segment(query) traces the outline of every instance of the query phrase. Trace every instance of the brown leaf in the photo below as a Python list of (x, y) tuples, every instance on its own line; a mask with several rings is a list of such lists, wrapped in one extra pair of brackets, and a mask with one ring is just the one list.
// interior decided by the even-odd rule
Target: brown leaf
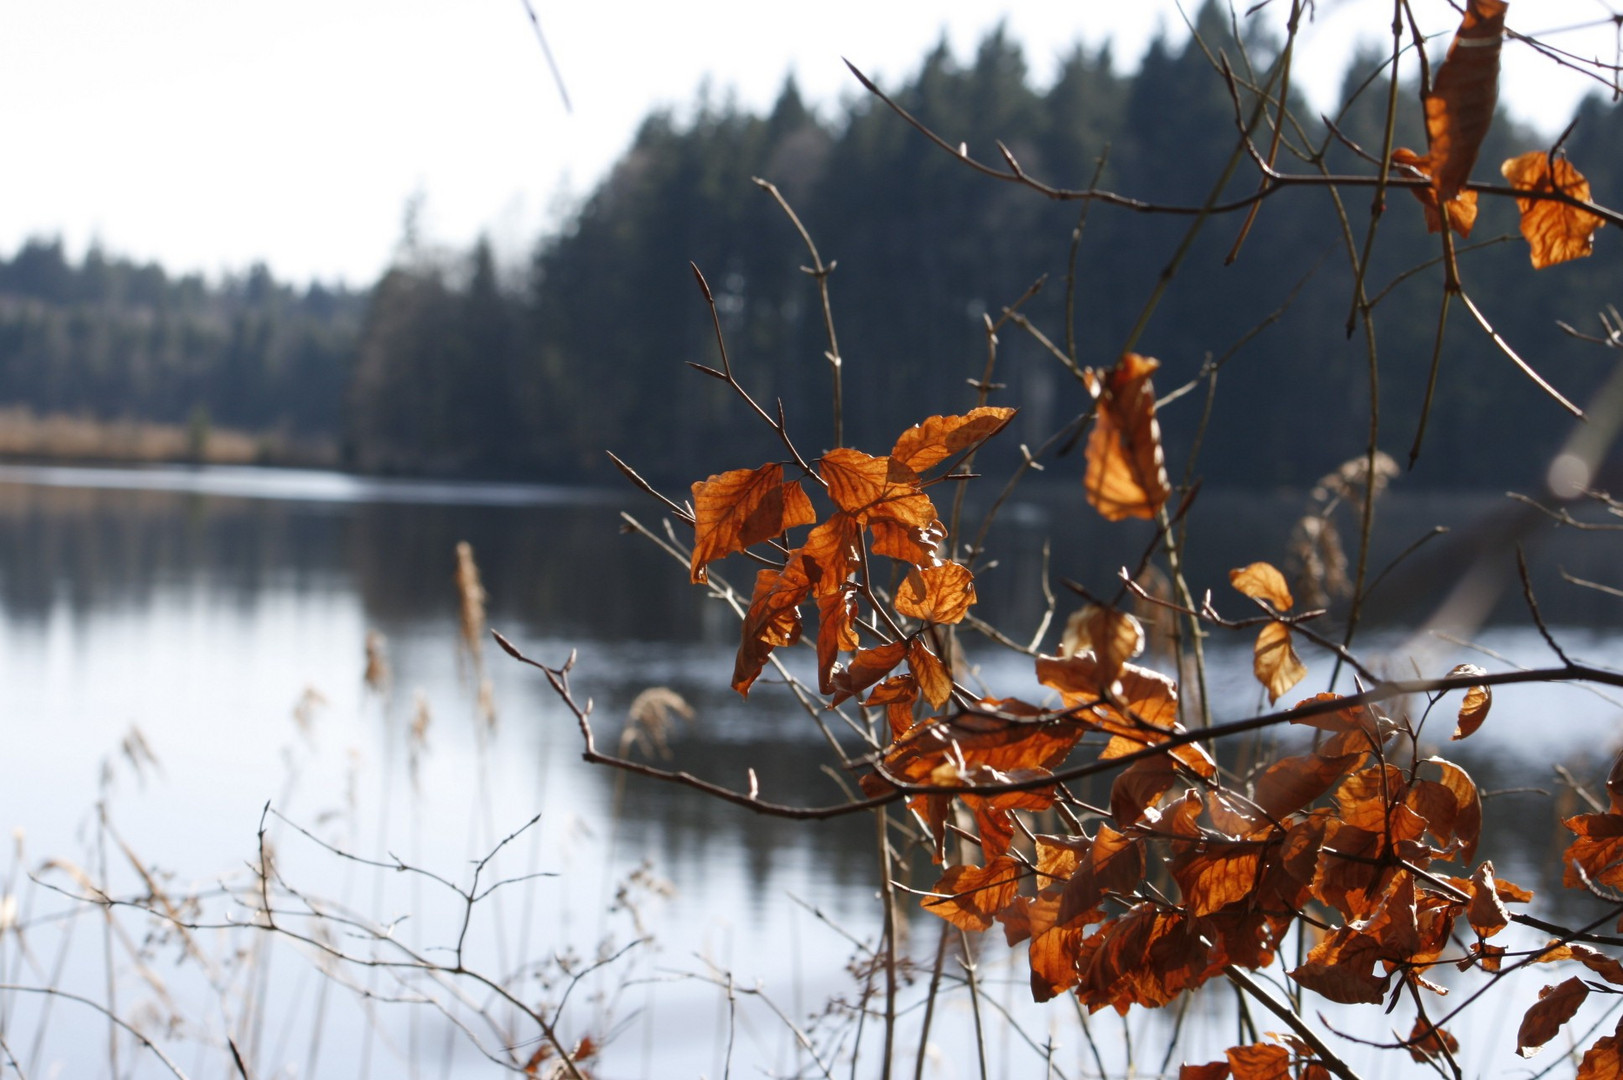
[[(1469, 237), (1478, 212), (1477, 192), (1464, 189), (1446, 203), (1448, 221), (1451, 228), (1462, 237)], [(1443, 230), (1442, 215), (1438, 207), (1437, 194), (1434, 187), (1411, 186), (1407, 188), (1422, 205), (1428, 232), (1437, 234)], [(1421, 157), (1405, 147), (1393, 150), (1392, 159), (1394, 164), (1413, 167), (1431, 179), (1431, 163), (1429, 157)]]
[(1230, 1066), (1227, 1060), (1196, 1065), (1192, 1064), (1181, 1064), (1177, 1080), (1226, 1080), (1230, 1075)]
[(1284, 1046), (1259, 1043), (1228, 1048), (1225, 1053), (1232, 1070), (1233, 1080), (1291, 1080), (1289, 1066), (1290, 1053)]
[[(1104, 682), (1102, 668), (1091, 651), (1065, 658), (1039, 657), (1035, 665), (1039, 682), (1059, 691), (1067, 708), (1092, 705), (1092, 710), (1077, 713), (1077, 720), (1113, 736), (1100, 756), (1103, 760), (1120, 757), (1166, 740), (1167, 736), (1185, 731), (1176, 721), (1177, 689), (1173, 679), (1133, 664), (1123, 664), (1113, 687)], [(1215, 774), (1216, 768), (1207, 752), (1192, 742), (1171, 749), (1172, 756), (1204, 778)], [(1116, 697), (1114, 702), (1104, 700), (1107, 689)]]
[(813, 595), (821, 598), (838, 592), (848, 587), (850, 577), (860, 564), (860, 541), (861, 527), (854, 517), (843, 512), (836, 512), (809, 532), (803, 545), (795, 551), (804, 559), (805, 571), (812, 586)]
[(1615, 888), (1623, 887), (1623, 816), (1614, 813), (1579, 815), (1564, 820), (1563, 825), (1577, 836), (1562, 856), (1565, 869), (1563, 884), (1568, 888), (1582, 887), (1583, 881), (1575, 868), (1581, 868), (1589, 881)]
[[(1555, 200), (1518, 197), (1517, 203), (1521, 213), (1520, 229), (1529, 244), (1532, 265), (1536, 269), (1591, 255), (1593, 246), (1593, 232), (1604, 224), (1604, 219), (1586, 210)], [(1513, 188), (1536, 193), (1560, 193), (1587, 202), (1591, 199), (1589, 183), (1564, 156), (1555, 156), (1552, 173), (1551, 155), (1542, 151), (1532, 151), (1504, 162), (1500, 170)]]
[(1390, 976), (1373, 974), (1372, 970), (1383, 951), (1375, 939), (1344, 926), (1332, 932), (1310, 951), (1304, 964), (1288, 974), (1293, 980), (1330, 1000), (1345, 1004), (1367, 1003), (1378, 1004), (1383, 998)]
[(1478, 789), (1467, 773), (1458, 766), (1438, 757), (1424, 759), (1425, 764), (1436, 766), (1441, 772), (1440, 783), (1454, 795), (1457, 809), (1453, 827), (1454, 836), (1460, 844), (1460, 861), (1467, 863), (1473, 862), (1480, 837), (1482, 820), (1481, 801)]
[(1581, 943), (1558, 944), (1552, 942), (1552, 947), (1537, 957), (1537, 962), (1553, 962), (1559, 960), (1572, 960), (1580, 963), (1614, 985), (1623, 985), (1623, 963)]
[(1623, 753), (1620, 753), (1614, 761), (1606, 782), (1611, 806), (1611, 812), (1615, 814), (1623, 814)]
[(1492, 121), (1497, 102), (1500, 49), (1507, 3), (1503, 0), (1468, 0), (1466, 12), (1424, 103), (1433, 184), (1440, 202), (1446, 205), (1464, 187)]
[(798, 607), (809, 595), (811, 588), (801, 558), (793, 555), (781, 570), (765, 569), (758, 571), (752, 601), (741, 626), (741, 642), (731, 684), (745, 698), (774, 648), (796, 644), (802, 632), (802, 623)]
[(1016, 412), (1014, 408), (982, 406), (959, 416), (932, 416), (904, 432), (898, 439), (890, 455), (891, 459), (907, 466), (917, 473), (922, 473), (944, 460), (969, 450), (994, 435), (1006, 425)]
[(794, 526), (814, 523), (815, 513), (799, 482), (783, 483), (781, 464), (771, 463), (754, 470), (733, 470), (692, 485), (692, 497), (695, 519), (695, 540), (691, 558), (690, 578), (694, 584), (707, 581), (706, 564), (782, 533)]
[(1170, 758), (1165, 756), (1154, 756), (1137, 761), (1117, 775), (1111, 790), (1111, 807), (1112, 817), (1118, 827), (1125, 828), (1135, 824), (1142, 819), (1146, 810), (1154, 805), (1177, 781), (1177, 773)]
[(1460, 1047), (1458, 1040), (1451, 1034), (1441, 1027), (1434, 1027), (1417, 1017), (1414, 1025), (1408, 1038), (1410, 1042), (1409, 1052), (1412, 1059), (1422, 1064), (1429, 1059), (1442, 1057), (1445, 1047), (1450, 1055), (1457, 1053)]
[(1192, 916), (1209, 915), (1234, 902), (1246, 899), (1255, 891), (1258, 882), (1261, 853), (1256, 845), (1249, 844), (1226, 847), (1215, 844), (1206, 852), (1195, 850), (1173, 861), (1172, 873), (1182, 892), (1184, 906)]
[(995, 915), (1014, 899), (1021, 871), (1020, 865), (1012, 858), (1000, 857), (990, 861), (986, 867), (968, 866), (950, 866), (931, 890), (935, 895), (922, 899), (923, 908), (962, 929), (972, 931), (985, 930), (991, 926)]
[(1529, 1058), (1558, 1033), (1560, 1029), (1576, 1012), (1588, 995), (1589, 990), (1580, 978), (1575, 976), (1559, 984), (1545, 987), (1540, 991), (1539, 999), (1525, 1014), (1518, 1031), (1517, 1054)]
[(1159, 367), (1158, 361), (1129, 352), (1101, 379), (1090, 374), (1090, 383), (1098, 391), (1095, 423), (1087, 444), (1085, 488), (1088, 501), (1108, 520), (1116, 521), (1131, 517), (1152, 519), (1170, 495), (1171, 490), (1164, 463), (1159, 426), (1155, 416), (1155, 398), (1150, 376)]
[(1276, 611), (1283, 612), (1289, 609), (1294, 601), (1283, 575), (1271, 564), (1259, 561), (1242, 568), (1234, 569), (1229, 572), (1229, 578), (1232, 586), (1243, 594), (1253, 598), (1267, 601)]
[(1362, 760), (1362, 754), (1351, 754), (1328, 758), (1318, 753), (1284, 758), (1270, 766), (1256, 781), (1253, 801), (1270, 817), (1277, 821), (1303, 809), (1326, 792)]
[(1255, 642), (1253, 668), (1255, 677), (1267, 690), (1271, 705), (1304, 677), (1308, 671), (1294, 652), (1290, 627), (1282, 622), (1270, 622), (1262, 627)]
[(1584, 1053), (1574, 1080), (1623, 1080), (1623, 1029), (1611, 1035), (1600, 1038)]
[(904, 674), (890, 677), (877, 684), (863, 703), (864, 707), (882, 707), (886, 709), (893, 740), (901, 738), (913, 725), (913, 705), (919, 695), (917, 683), (913, 675)]
[[(1491, 687), (1477, 684), (1467, 691), (1458, 713), (1458, 725), (1452, 737), (1456, 741), (1474, 733), (1487, 717), (1492, 701)], [(1461, 664), (1450, 670), (1448, 677), (1470, 677), (1486, 675), (1485, 669), (1471, 664)]]
[(958, 563), (947, 562), (937, 566), (917, 567), (907, 574), (895, 596), (895, 609), (899, 614), (925, 622), (941, 624), (955, 624), (963, 620), (969, 606), (977, 602), (972, 571)]
[(1069, 657), (1090, 649), (1098, 660), (1101, 682), (1114, 682), (1124, 663), (1143, 652), (1145, 640), (1143, 627), (1132, 614), (1088, 603), (1070, 616), (1061, 640), (1061, 655)]
[(908, 641), (904, 639), (857, 652), (853, 657), (848, 668), (834, 671), (831, 680), (834, 690), (834, 696), (829, 704), (831, 708), (862, 692), (888, 675), (907, 655)]
[(819, 622), (817, 645), (819, 692), (826, 695), (833, 692), (832, 676), (837, 666), (837, 657), (840, 652), (856, 650), (861, 644), (855, 627), (858, 611), (854, 586), (848, 586), (818, 598)]
[(908, 466), (885, 457), (874, 457), (850, 448), (837, 448), (819, 460), (818, 471), (827, 484), (829, 495), (839, 509), (854, 516), (860, 523), (869, 524), (875, 517), (920, 529), (928, 529), (939, 518), (928, 496), (922, 492), (918, 475)]
[(920, 638), (914, 638), (909, 641), (907, 655), (909, 666), (925, 699), (935, 708), (940, 708), (950, 699), (953, 686), (951, 674), (941, 660), (935, 656)]

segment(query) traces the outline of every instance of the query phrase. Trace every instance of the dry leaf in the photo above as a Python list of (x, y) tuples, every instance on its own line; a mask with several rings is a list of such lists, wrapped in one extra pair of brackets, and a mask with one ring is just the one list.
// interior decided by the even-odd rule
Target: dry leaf
[(1107, 520), (1116, 521), (1131, 517), (1151, 519), (1170, 496), (1150, 375), (1160, 366), (1156, 360), (1128, 352), (1102, 379), (1089, 373), (1090, 384), (1098, 394), (1095, 423), (1087, 444), (1085, 486), (1087, 499)]
[(1279, 622), (1269, 622), (1259, 632), (1254, 648), (1254, 675), (1267, 690), (1271, 705), (1306, 676), (1307, 670), (1295, 653), (1291, 641), (1290, 626)]
[(917, 473), (922, 473), (944, 460), (970, 450), (1002, 429), (1017, 411), (1013, 408), (983, 406), (961, 416), (932, 416), (904, 432), (898, 439), (889, 458), (905, 465)]
[[(1532, 265), (1537, 269), (1591, 255), (1593, 246), (1593, 232), (1604, 224), (1604, 220), (1591, 212), (1556, 200), (1517, 197), (1517, 203), (1521, 213), (1520, 229), (1529, 244)], [(1500, 170), (1513, 188), (1536, 193), (1561, 193), (1586, 202), (1591, 199), (1589, 183), (1563, 155), (1553, 158), (1546, 152), (1532, 151), (1504, 162)]]
[(1432, 1026), (1417, 1018), (1408, 1038), (1411, 1042), (1409, 1052), (1413, 1060), (1423, 1063), (1429, 1059), (1441, 1057), (1445, 1047), (1450, 1055), (1457, 1053), (1460, 1047), (1458, 1040), (1443, 1028)]
[(916, 568), (907, 575), (895, 596), (895, 609), (901, 615), (927, 623), (954, 624), (960, 622), (976, 599), (973, 574), (968, 568), (956, 563), (947, 562), (940, 565)]
[(1589, 990), (1580, 978), (1575, 976), (1557, 985), (1544, 987), (1540, 992), (1539, 999), (1525, 1014), (1518, 1031), (1517, 1053), (1524, 1057), (1531, 1057), (1557, 1034), (1562, 1026), (1573, 1016), (1587, 997)]
[(1243, 568), (1231, 570), (1229, 574), (1231, 585), (1240, 592), (1254, 599), (1266, 600), (1277, 612), (1287, 611), (1293, 604), (1294, 600), (1282, 573), (1270, 563), (1258, 561)]
[(736, 470), (716, 475), (691, 487), (695, 519), (695, 540), (691, 558), (690, 576), (693, 584), (707, 581), (706, 564), (785, 532), (787, 528), (814, 523), (815, 511), (798, 482), (783, 483), (782, 466), (774, 463), (752, 470)]
[(1021, 871), (1018, 863), (1006, 856), (991, 861), (986, 867), (966, 866), (949, 867), (931, 891), (935, 894), (922, 900), (923, 908), (962, 929), (974, 931), (984, 930), (991, 926), (995, 913), (1007, 906), (1014, 898)]
[[(1465, 189), (1445, 204), (1450, 228), (1463, 237), (1469, 237), (1477, 215), (1477, 192)], [(1442, 231), (1442, 217), (1435, 188), (1412, 186), (1407, 188), (1422, 205), (1428, 232), (1437, 233)], [(1430, 179), (1432, 175), (1430, 157), (1418, 155), (1408, 148), (1398, 147), (1392, 152), (1392, 162), (1397, 165), (1413, 167)]]
[[(1462, 739), (1474, 733), (1487, 717), (1492, 701), (1491, 687), (1479, 685), (1468, 690), (1458, 712), (1458, 724), (1452, 736), (1454, 740)], [(1485, 669), (1471, 664), (1460, 664), (1449, 671), (1448, 677), (1472, 677), (1486, 675)]]
[(1431, 176), (1439, 203), (1446, 205), (1463, 189), (1492, 121), (1497, 102), (1500, 50), (1507, 4), (1504, 0), (1468, 0), (1466, 12), (1424, 103)]

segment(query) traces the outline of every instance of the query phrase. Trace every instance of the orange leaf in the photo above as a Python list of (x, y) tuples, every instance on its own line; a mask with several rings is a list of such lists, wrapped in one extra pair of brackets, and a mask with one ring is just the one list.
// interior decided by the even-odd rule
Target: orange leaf
[(1234, 902), (1251, 896), (1258, 884), (1260, 852), (1255, 845), (1225, 847), (1214, 844), (1206, 853), (1193, 849), (1188, 856), (1175, 860), (1172, 873), (1182, 892), (1184, 905), (1190, 914), (1197, 917), (1211, 914)]
[[(1477, 192), (1465, 189), (1445, 203), (1450, 227), (1462, 237), (1469, 237), (1477, 215)], [(1443, 227), (1437, 194), (1433, 186), (1407, 188), (1422, 205), (1428, 232), (1433, 233), (1441, 232)], [(1392, 152), (1393, 164), (1413, 167), (1431, 179), (1431, 163), (1429, 157), (1423, 157), (1406, 148), (1399, 147)]]
[(741, 645), (737, 655), (731, 686), (745, 698), (775, 647), (793, 645), (800, 639), (802, 624), (798, 607), (808, 596), (811, 588), (800, 558), (793, 556), (782, 570), (765, 569), (758, 571), (752, 602), (741, 627)]
[(1146, 810), (1154, 805), (1177, 782), (1177, 774), (1169, 757), (1159, 755), (1137, 761), (1117, 775), (1111, 790), (1111, 815), (1118, 827), (1127, 828), (1142, 819)]
[(839, 592), (846, 587), (850, 577), (860, 564), (859, 548), (861, 527), (853, 516), (842, 512), (836, 512), (808, 533), (804, 545), (795, 552), (803, 557), (806, 571), (812, 586), (813, 595), (822, 598)]
[(1619, 1030), (1598, 1040), (1584, 1053), (1574, 1080), (1623, 1080), (1623, 1023), (1619, 1023)]
[(754, 470), (736, 470), (713, 476), (692, 486), (696, 541), (691, 555), (691, 582), (704, 583), (707, 579), (705, 567), (710, 562), (780, 534), (790, 527), (814, 523), (816, 514), (798, 482), (782, 482), (782, 465), (771, 463)]
[(949, 867), (931, 891), (936, 895), (924, 898), (922, 908), (964, 930), (979, 931), (990, 927), (997, 912), (1008, 906), (1015, 896), (1021, 870), (1020, 865), (1010, 857), (1000, 857), (990, 861), (986, 867), (968, 866)]
[(834, 671), (830, 680), (834, 690), (834, 696), (829, 704), (831, 708), (862, 692), (888, 675), (904, 659), (909, 643), (904, 639), (861, 651), (854, 655), (847, 669)]
[(895, 610), (901, 615), (928, 623), (953, 624), (960, 622), (976, 599), (973, 573), (959, 563), (946, 562), (940, 565), (916, 568), (906, 576), (895, 597)]
[(925, 699), (935, 708), (940, 708), (950, 699), (952, 691), (952, 677), (943, 662), (933, 654), (920, 638), (912, 638), (909, 643), (907, 651), (908, 664)]
[[(1591, 212), (1556, 200), (1517, 197), (1517, 203), (1521, 213), (1520, 229), (1530, 245), (1531, 262), (1535, 270), (1592, 254), (1593, 232), (1604, 224), (1604, 220)], [(1503, 163), (1500, 170), (1513, 188), (1534, 193), (1559, 193), (1587, 202), (1591, 198), (1589, 183), (1564, 156), (1555, 158), (1552, 172), (1551, 155), (1541, 151), (1531, 151)]]
[(817, 645), (819, 692), (826, 695), (833, 692), (832, 680), (839, 652), (856, 650), (861, 643), (855, 626), (858, 612), (854, 586), (844, 586), (840, 590), (818, 598), (819, 622)]
[(1497, 102), (1500, 49), (1507, 3), (1503, 0), (1468, 0), (1466, 12), (1424, 103), (1432, 177), (1439, 202), (1446, 204), (1464, 187), (1492, 121)]
[(1224, 1052), (1232, 1069), (1233, 1080), (1290, 1080), (1289, 1064), (1290, 1052), (1282, 1046), (1259, 1043), (1254, 1045), (1231, 1047)]
[[(1184, 730), (1176, 721), (1178, 691), (1173, 680), (1154, 671), (1124, 663), (1113, 686), (1105, 684), (1099, 661), (1090, 651), (1066, 658), (1038, 657), (1036, 671), (1039, 682), (1060, 691), (1066, 707), (1093, 706), (1091, 711), (1078, 713), (1077, 720), (1113, 735), (1100, 757), (1106, 760), (1142, 750)], [(1216, 772), (1215, 765), (1200, 746), (1186, 743), (1171, 750), (1171, 755), (1201, 776), (1210, 777)], [(1114, 695), (1114, 701), (1105, 701), (1107, 689)]]
[(913, 725), (913, 706), (919, 695), (917, 681), (911, 673), (889, 677), (876, 685), (863, 704), (867, 708), (882, 707), (886, 709), (893, 740), (901, 738)]
[(1580, 963), (1614, 985), (1623, 985), (1623, 963), (1581, 943), (1555, 944), (1555, 945), (1537, 957), (1537, 962), (1552, 962), (1558, 960), (1572, 960)]
[(1318, 753), (1284, 758), (1270, 766), (1256, 782), (1253, 800), (1269, 817), (1278, 820), (1303, 809), (1323, 794), (1360, 761), (1362, 755), (1353, 753), (1329, 758)]
[(1292, 979), (1330, 1000), (1345, 1004), (1367, 1003), (1378, 1004), (1383, 998), (1390, 976), (1373, 974), (1372, 969), (1381, 956), (1381, 947), (1375, 939), (1342, 926), (1330, 934), (1308, 954), (1306, 963), (1288, 974)]
[(1155, 398), (1150, 376), (1160, 366), (1156, 360), (1128, 353), (1101, 379), (1090, 374), (1090, 383), (1097, 391), (1096, 420), (1087, 444), (1085, 489), (1088, 501), (1108, 520), (1116, 521), (1131, 517), (1150, 519), (1164, 505), (1171, 491), (1164, 463), (1159, 426), (1155, 416)]
[(1623, 813), (1623, 753), (1620, 753), (1614, 761), (1606, 782), (1611, 806), (1611, 812), (1615, 814)]
[(1270, 622), (1260, 630), (1254, 646), (1254, 676), (1266, 688), (1271, 703), (1276, 702), (1281, 696), (1305, 677), (1307, 670), (1295, 653), (1292, 644), (1290, 626), (1280, 622)]
[(1457, 808), (1453, 828), (1454, 837), (1460, 842), (1460, 860), (1466, 863), (1473, 862), (1480, 837), (1482, 818), (1480, 793), (1468, 774), (1457, 765), (1435, 756), (1424, 760), (1424, 764), (1435, 765), (1441, 772), (1441, 784), (1453, 794)]
[[(1491, 687), (1482, 685), (1472, 687), (1467, 691), (1458, 713), (1458, 724), (1452, 738), (1457, 741), (1474, 733), (1487, 717), (1492, 701)], [(1466, 677), (1486, 675), (1485, 669), (1471, 664), (1460, 664), (1449, 671), (1448, 677)]]
[(1518, 1032), (1517, 1054), (1529, 1058), (1558, 1033), (1560, 1029), (1576, 1012), (1588, 995), (1589, 990), (1580, 978), (1575, 976), (1559, 984), (1545, 987), (1540, 991), (1539, 1000), (1525, 1013)]
[(885, 457), (874, 457), (850, 448), (841, 448), (828, 452), (819, 462), (819, 473), (828, 485), (829, 496), (840, 509), (855, 516), (860, 523), (867, 524), (876, 517), (921, 529), (928, 529), (939, 517), (929, 498), (922, 493), (916, 472), (904, 464)]
[(1243, 568), (1231, 570), (1228, 578), (1235, 589), (1252, 598), (1267, 601), (1276, 611), (1285, 612), (1293, 605), (1293, 598), (1282, 574), (1268, 562), (1255, 562)]
[(959, 416), (932, 416), (904, 432), (898, 439), (890, 455), (891, 459), (907, 466), (917, 473), (922, 473), (946, 459), (969, 450), (994, 435), (1006, 425), (1016, 412), (1014, 408), (982, 406)]
[(1623, 816), (1613, 813), (1603, 814), (1579, 815), (1564, 820), (1563, 825), (1578, 836), (1562, 855), (1565, 868), (1563, 884), (1568, 888), (1580, 887), (1583, 882), (1577, 871), (1579, 867), (1590, 881), (1613, 888), (1623, 887)]
[(1101, 681), (1114, 682), (1124, 663), (1142, 652), (1145, 641), (1144, 628), (1132, 614), (1088, 603), (1069, 618), (1061, 641), (1061, 656), (1071, 656), (1090, 649), (1099, 661)]

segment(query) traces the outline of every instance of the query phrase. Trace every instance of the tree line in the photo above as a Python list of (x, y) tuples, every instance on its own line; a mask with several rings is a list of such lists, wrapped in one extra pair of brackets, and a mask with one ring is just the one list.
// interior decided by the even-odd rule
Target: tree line
[[(1059, 200), (978, 177), (871, 96), (853, 93), (828, 117), (811, 110), (790, 78), (764, 115), (704, 92), (687, 108), (648, 115), (626, 152), (559, 233), (538, 240), (523, 281), (500, 274), (487, 241), (449, 258), (407, 246), (367, 293), (276, 283), (264, 269), (215, 285), (91, 253), (72, 266), (56, 242), (33, 241), (0, 266), (0, 399), (43, 409), (181, 419), (201, 406), (219, 423), (338, 436), (350, 466), (370, 471), (601, 481), (613, 476), (606, 449), (660, 479), (701, 474), (760, 447), (716, 447), (714, 434), (736, 406), (724, 385), (691, 373), (684, 362), (716, 363), (715, 329), (687, 264), (706, 274), (731, 358), (757, 401), (825, 402), (833, 391), (823, 312), (793, 223), (751, 177), (774, 182), (835, 268), (829, 281), (842, 362), (847, 443), (872, 447), (922, 413), (962, 411), (974, 393), (958, 379), (979, 376), (987, 353), (984, 323), (1044, 278), (1046, 284), (1020, 308), (1059, 348), (1067, 348), (1067, 291), (1079, 360), (1107, 367), (1168, 264), (1188, 217)], [(1160, 392), (1199, 381), (1172, 409), (1200, 410), (1209, 393), (1245, 404), (1214, 411), (1201, 448), (1203, 466), (1262, 485), (1307, 483), (1335, 466), (1338, 449), (1362, 441), (1375, 384), (1389, 453), (1402, 458), (1419, 418), (1437, 317), (1436, 266), (1403, 276), (1441, 253), (1409, 196), (1394, 191), (1367, 288), (1381, 308), (1380, 370), (1372, 380), (1363, 344), (1345, 333), (1354, 289), (1338, 247), (1363, 234), (1369, 188), (1347, 188), (1333, 213), (1324, 187), (1270, 197), (1233, 264), (1224, 264), (1243, 214), (1202, 231), (1137, 347), (1161, 360)], [(1135, 74), (1119, 72), (1109, 49), (1072, 48), (1047, 87), (1035, 87), (1021, 48), (997, 29), (963, 62), (942, 43), (889, 96), (947, 142), (996, 162), (1000, 140), (1026, 172), (1062, 188), (1100, 187), (1162, 206), (1200, 207), (1235, 146), (1235, 104), (1213, 67), (1219, 52), (1238, 57), (1226, 12), (1208, 2), (1187, 45), (1153, 42)], [(1417, 482), (1441, 486), (1520, 476), (1558, 446), (1571, 424), (1465, 317), (1451, 319)], [(1550, 314), (1584, 329), (1622, 291), (1604, 232), (1597, 257), (1534, 276), (1516, 236), (1516, 207), (1486, 199), (1460, 270), (1499, 331), (1567, 396), (1581, 402), (1604, 374), (1605, 358), (1553, 325)], [(1007, 443), (1037, 446), (1090, 406), (1079, 387), (1033, 336), (1003, 327), (993, 399), (1025, 402)], [(1354, 91), (1386, 58), (1365, 53), (1348, 65), (1343, 114), (1284, 137), (1283, 165), (1348, 173), (1372, 173), (1351, 147), (1380, 151), (1385, 97)], [(1621, 189), (1623, 112), (1592, 98), (1563, 145), (1605, 203)], [(1477, 175), (1551, 138), (1499, 117), (1483, 150)], [(832, 444), (826, 408), (787, 418), (802, 442)], [(1418, 106), (1404, 103), (1397, 143), (1423, 148)], [(1220, 196), (1241, 198), (1256, 188), (1247, 166)], [(1170, 445), (1175, 464), (1192, 447)]]

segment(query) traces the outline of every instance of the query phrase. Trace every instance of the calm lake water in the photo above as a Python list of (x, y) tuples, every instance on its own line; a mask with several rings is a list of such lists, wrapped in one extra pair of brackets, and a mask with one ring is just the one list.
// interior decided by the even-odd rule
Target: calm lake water
[[(819, 1057), (847, 1076), (865, 954), (879, 940), (874, 822), (865, 816), (805, 825), (750, 815), (682, 789), (583, 765), (575, 722), (537, 673), (485, 646), (497, 720), (482, 718), (473, 663), (459, 648), (455, 544), (471, 543), (490, 597), (488, 622), (533, 657), (554, 665), (576, 651), (575, 689), (593, 702), (601, 747), (614, 749), (633, 698), (651, 686), (675, 689), (696, 711), (671, 731), (672, 766), (740, 788), (753, 767), (766, 799), (812, 805), (842, 798), (816, 727), (776, 688), (764, 684), (744, 703), (727, 689), (737, 621), (687, 582), (686, 568), (619, 526), (621, 508), (654, 525), (658, 509), (634, 492), (581, 493), (517, 485), (425, 484), (262, 470), (125, 470), (0, 467), (0, 820), (18, 839), (0, 862), (0, 928), (0, 977), (9, 986), (59, 986), (138, 1022), (189, 1076), (233, 1076), (228, 1032), (255, 1076), (497, 1076), (458, 1025), (492, 1047), (532, 1038), (477, 985), (448, 1010), (411, 1003), (424, 989), (398, 970), (348, 966), (323, 976), (311, 952), (229, 927), (250, 916), (227, 892), (250, 882), (262, 819), (293, 909), (329, 903), (390, 926), (400, 941), (448, 963), (465, 909), (441, 883), (390, 868), (395, 858), (466, 887), (475, 861), (532, 818), (479, 880), (525, 877), (480, 900), (466, 930), (469, 966), (530, 980), (527, 998), (553, 1000), (594, 958), (618, 957), (579, 984), (563, 1017), (565, 1038), (606, 1040), (599, 1076), (819, 1075), (774, 1007), (806, 1031)], [(1438, 523), (1454, 528), (1401, 564), (1382, 585), (1364, 645), (1390, 672), (1440, 674), (1454, 663), (1547, 665), (1552, 655), (1520, 619), (1509, 536), (1527, 542), (1545, 617), (1574, 658), (1617, 664), (1623, 599), (1563, 582), (1561, 575), (1623, 585), (1623, 564), (1604, 535), (1557, 529), (1501, 499), (1393, 495), (1383, 502), (1373, 567), (1381, 567)], [(1446, 752), (1498, 796), (1489, 821), (1517, 831), (1522, 844), (1493, 853), (1502, 874), (1541, 891), (1558, 882), (1556, 808), (1572, 813), (1572, 798), (1509, 789), (1557, 789), (1550, 766), (1563, 761), (1587, 781), (1603, 774), (1622, 729), (1618, 702), (1578, 688), (1502, 689), (1483, 734)], [(1136, 563), (1144, 534), (1091, 519), (1074, 489), (1048, 489), (1007, 508), (991, 545), (999, 564), (981, 575), (982, 618), (1027, 639), (1042, 609), (1043, 539), (1053, 575), (1107, 593), (1120, 565)], [(110, 1051), (108, 1021), (84, 1002), (0, 990), (0, 1076), (101, 1076), (172, 1075), (126, 1036)], [(1228, 614), (1244, 614), (1225, 571), (1259, 558), (1280, 562), (1301, 497), (1206, 493), (1191, 515), (1191, 582)], [(1015, 1023), (987, 1016), (992, 1075), (1043, 1076), (1045, 1039), (1053, 1039), (1052, 1076), (1098, 1073), (1073, 1010), (1025, 1005), (1023, 961), (988, 943), (982, 976)], [(1092, 1020), (1108, 1068), (1155, 1073), (1173, 1016), (1100, 1017)], [(115, 895), (197, 897), (186, 919), (215, 929), (151, 938), (149, 922), (69, 900), (93, 884)], [(1483, 1007), (1464, 1061), (1474, 1075), (1513, 1071), (1513, 1029), (1532, 987)], [(1258, 709), (1245, 634), (1211, 641), (1213, 709), (1222, 720)], [(928, 1076), (978, 1076), (967, 997), (954, 994), (934, 1020)], [(1236, 1039), (1226, 1002), (1191, 1013), (1179, 1035), (1193, 1060), (1207, 1060)], [(979, 677), (1001, 694), (1036, 694), (1026, 658), (972, 642)], [(1417, 632), (1465, 577), (1484, 618), (1447, 634)], [(941, 925), (908, 905), (911, 951), (927, 979)], [(382, 694), (363, 684), (368, 632), (383, 634), (392, 675)], [(1331, 665), (1309, 649), (1307, 692), (1324, 688)], [(876, 1026), (863, 1035), (861, 1075), (877, 1075)], [(1567, 898), (1557, 914), (1587, 915), (1585, 897)], [(1453, 720), (1446, 706), (1431, 726), (1445, 740)]]

